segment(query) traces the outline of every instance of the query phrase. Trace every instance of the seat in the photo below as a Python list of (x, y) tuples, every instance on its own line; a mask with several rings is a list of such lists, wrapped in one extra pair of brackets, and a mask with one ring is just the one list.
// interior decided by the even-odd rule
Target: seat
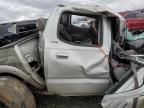
[(64, 14), (65, 15), (62, 15), (59, 27), (59, 33), (62, 39), (67, 40), (65, 41), (70, 41), (71, 43), (72, 39), (72, 38), (69, 32), (68, 31), (68, 16)]

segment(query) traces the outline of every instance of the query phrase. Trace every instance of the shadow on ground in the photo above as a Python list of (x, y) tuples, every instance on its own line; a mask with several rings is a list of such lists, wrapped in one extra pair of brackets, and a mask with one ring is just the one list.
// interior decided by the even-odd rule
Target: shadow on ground
[(101, 108), (100, 104), (102, 97), (98, 96), (94, 97), (96, 96), (84, 97), (68, 97), (52, 96), (46, 96), (38, 95), (40, 96), (36, 96), (37, 106), (37, 108)]

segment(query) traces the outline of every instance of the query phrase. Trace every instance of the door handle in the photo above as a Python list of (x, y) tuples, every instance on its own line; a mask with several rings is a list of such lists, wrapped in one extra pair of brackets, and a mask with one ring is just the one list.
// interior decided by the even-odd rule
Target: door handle
[(56, 57), (59, 58), (68, 58), (69, 54), (68, 56), (68, 53), (56, 53)]

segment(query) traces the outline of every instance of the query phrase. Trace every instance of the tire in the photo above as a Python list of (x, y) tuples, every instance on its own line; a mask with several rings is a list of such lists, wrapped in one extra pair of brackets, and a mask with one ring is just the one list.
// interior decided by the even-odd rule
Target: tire
[(3, 107), (0, 106), (0, 108), (36, 108), (36, 104), (35, 99), (33, 95), (26, 85), (25, 85), (20, 81), (15, 78), (8, 76), (0, 76), (0, 100), (1, 104)]

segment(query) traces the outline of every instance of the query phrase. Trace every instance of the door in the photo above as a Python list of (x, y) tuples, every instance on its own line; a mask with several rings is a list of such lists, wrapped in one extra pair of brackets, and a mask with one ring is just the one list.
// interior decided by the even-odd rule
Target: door
[(144, 78), (143, 80), (144, 76), (144, 68), (140, 68), (137, 72), (138, 83), (138, 87), (136, 89), (135, 86), (135, 80), (134, 75), (130, 72), (125, 75), (125, 78), (122, 78), (125, 80), (123, 80), (118, 84), (114, 85), (114, 87), (108, 90), (101, 103), (102, 107), (105, 108), (143, 108), (144, 104)]
[[(52, 15), (49, 19), (48, 23), (46, 28), (50, 27), (48, 28), (50, 29), (43, 34), (48, 34), (52, 37), (45, 38), (46, 50), (45, 51), (45, 67), (46, 67), (45, 71), (48, 90), (50, 92), (53, 94), (56, 94), (64, 96), (70, 96), (75, 95), (73, 96), (103, 94), (105, 91), (109, 86), (110, 79), (108, 58), (110, 50), (111, 44), (111, 34), (109, 25), (106, 18), (101, 16), (95, 15), (89, 15), (89, 13), (71, 12), (73, 10), (69, 9), (67, 13), (63, 10), (57, 10), (54, 14), (55, 16)], [(83, 27), (81, 23), (81, 21), (85, 21), (85, 26)], [(96, 26), (94, 27), (92, 29), (92, 26)], [(48, 43), (49, 40), (49, 45)]]

